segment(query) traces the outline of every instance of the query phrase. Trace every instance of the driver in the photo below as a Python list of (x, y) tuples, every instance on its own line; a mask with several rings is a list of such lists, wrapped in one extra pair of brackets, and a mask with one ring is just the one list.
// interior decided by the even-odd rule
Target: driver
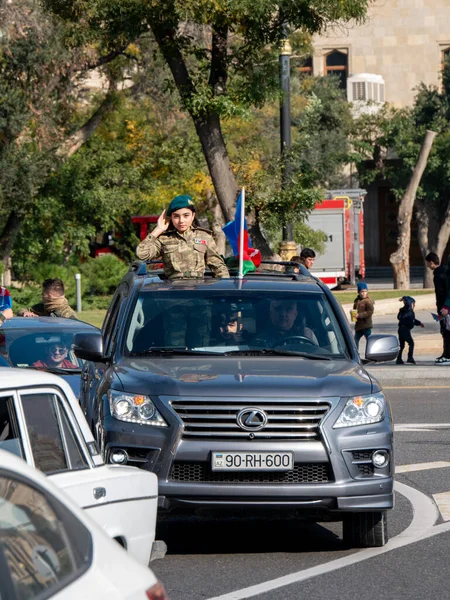
[(308, 327), (304, 327), (296, 323), (298, 315), (298, 310), (296, 300), (271, 300), (269, 309), (270, 325), (258, 336), (258, 340), (264, 340), (268, 345), (277, 342), (283, 343), (283, 338), (287, 339), (295, 336), (306, 337), (317, 345), (317, 339), (313, 332)]
[(67, 359), (68, 353), (68, 347), (63, 343), (56, 343), (47, 346), (46, 351), (45, 361), (41, 360), (35, 362), (31, 365), (36, 368), (51, 368), (74, 369), (78, 368), (72, 362)]

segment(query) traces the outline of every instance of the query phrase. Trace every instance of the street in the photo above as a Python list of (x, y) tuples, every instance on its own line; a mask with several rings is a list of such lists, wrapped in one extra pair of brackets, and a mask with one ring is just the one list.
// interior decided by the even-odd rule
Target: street
[(396, 506), (388, 515), (390, 540), (384, 548), (350, 550), (342, 545), (340, 523), (304, 523), (300, 521), (259, 519), (243, 521), (228, 519), (200, 523), (189, 519), (161, 524), (158, 537), (168, 543), (168, 554), (164, 560), (152, 563), (152, 568), (165, 585), (171, 600), (234, 600), (249, 598), (280, 600), (302, 598), (314, 600), (355, 596), (362, 600), (442, 597), (446, 595), (448, 554), (450, 550), (450, 457), (448, 435), (450, 427), (450, 407), (449, 402), (450, 376), (445, 367), (378, 365), (368, 369), (381, 380), (392, 406), (396, 433)]

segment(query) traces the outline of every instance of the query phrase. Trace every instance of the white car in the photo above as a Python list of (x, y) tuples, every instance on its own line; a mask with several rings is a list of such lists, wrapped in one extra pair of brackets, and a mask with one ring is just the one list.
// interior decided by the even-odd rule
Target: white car
[(52, 598), (64, 600), (168, 600), (164, 589), (150, 569), (138, 563), (104, 533), (68, 496), (41, 473), (31, 468), (23, 461), (10, 453), (0, 450), (0, 597), (9, 600), (22, 600), (30, 598)]
[(134, 467), (114, 465), (105, 465), (80, 407), (68, 383), (57, 376), (33, 370), (0, 368), (0, 449), (7, 450), (25, 459), (28, 464), (43, 471), (100, 525), (138, 560), (146, 565), (152, 558), (164, 556), (165, 546), (163, 542), (155, 542), (155, 533), (158, 492), (157, 476), (152, 473)]

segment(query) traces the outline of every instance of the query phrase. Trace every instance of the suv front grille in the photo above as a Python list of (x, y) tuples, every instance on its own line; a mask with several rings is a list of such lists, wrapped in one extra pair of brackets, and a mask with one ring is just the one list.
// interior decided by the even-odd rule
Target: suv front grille
[[(315, 440), (319, 439), (319, 424), (330, 408), (329, 403), (298, 400), (299, 401), (288, 400), (266, 401), (224, 400), (216, 401), (183, 399), (170, 402), (171, 406), (182, 420), (184, 425), (183, 438), (189, 438), (240, 439), (244, 438), (259, 439), (286, 439)], [(267, 414), (267, 422), (263, 429), (256, 431), (243, 430), (238, 424), (237, 417), (241, 410), (249, 407), (257, 407)]]
[(293, 470), (286, 472), (255, 472), (251, 471), (243, 472), (224, 472), (212, 471), (206, 463), (201, 463), (183, 462), (177, 461), (173, 465), (170, 475), (170, 480), (179, 482), (196, 483), (221, 483), (264, 484), (276, 483), (293, 484), (325, 483), (333, 481), (330, 465), (326, 463), (317, 463), (295, 464)]

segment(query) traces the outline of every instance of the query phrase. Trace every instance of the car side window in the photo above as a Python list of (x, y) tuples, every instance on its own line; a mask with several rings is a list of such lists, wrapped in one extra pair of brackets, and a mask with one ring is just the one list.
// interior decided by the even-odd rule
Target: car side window
[(46, 474), (70, 470), (80, 469), (89, 467), (87, 461), (78, 442), (78, 438), (57, 395), (53, 393), (41, 392), (21, 395), (22, 404), (31, 448), (33, 455), (35, 466)]
[(0, 475), (0, 553), (1, 597), (23, 600), (34, 598), (45, 598), (52, 596), (83, 573), (90, 563), (92, 543), (91, 537), (85, 526), (55, 500), (22, 478), (18, 478), (8, 472), (2, 471)]
[(8, 451), (20, 457), (23, 457), (23, 449), (14, 408), (14, 399), (10, 396), (0, 396), (0, 449)]
[(104, 352), (105, 356), (109, 356), (111, 354), (117, 333), (116, 323), (120, 312), (121, 307), (127, 295), (128, 289), (128, 285), (122, 284), (119, 288), (107, 314), (102, 332), (103, 336)]

